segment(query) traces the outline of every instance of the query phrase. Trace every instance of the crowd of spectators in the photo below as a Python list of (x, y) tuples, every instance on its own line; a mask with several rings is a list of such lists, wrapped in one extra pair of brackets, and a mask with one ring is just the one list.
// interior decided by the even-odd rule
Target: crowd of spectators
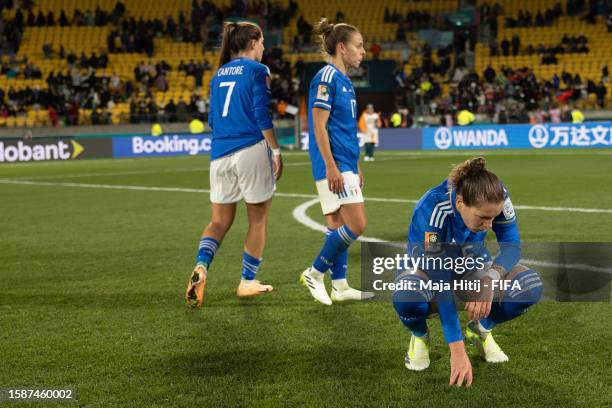
[[(580, 100), (587, 100), (589, 95), (593, 95), (598, 106), (604, 108), (607, 91), (605, 85), (609, 78), (609, 71), (607, 65), (602, 68), (602, 76), (600, 81), (584, 80), (579, 75), (562, 72), (560, 76), (556, 74), (551, 79), (537, 79), (530, 68), (512, 69), (504, 67), (497, 72), (489, 65), (481, 75), (464, 67), (457, 67), (452, 74), (454, 81), (450, 83), (449, 95), (442, 94), (441, 85), (434, 77), (417, 69), (410, 76), (400, 75), (401, 69), (397, 70), (396, 77), (400, 90), (397, 95), (396, 105), (400, 107), (398, 111), (402, 119), (400, 126), (411, 127), (413, 118), (428, 115), (440, 116), (442, 125), (453, 125), (454, 116), (461, 110), (487, 115), (490, 120), (499, 123), (541, 123), (545, 121), (558, 122), (563, 119), (563, 113), (570, 115), (566, 108)], [(392, 121), (386, 120), (388, 126), (393, 126)]]
[[(596, 83), (565, 72), (550, 79), (536, 79), (531, 70), (502, 68), (498, 73), (490, 66), (480, 75), (465, 66), (466, 45), (474, 45), (476, 33), (456, 31), (454, 44), (434, 51), (427, 45), (415, 44), (416, 54), (420, 55), (420, 64), (408, 76), (400, 63), (393, 74), (398, 86), (397, 103), (405, 120), (401, 124), (409, 124), (412, 116), (438, 115), (448, 122), (457, 111), (464, 109), (487, 115), (502, 123), (523, 121), (557, 116), (546, 113), (553, 108), (594, 94), (599, 105), (603, 107), (606, 95), (607, 65), (602, 71), (602, 80)], [(195, 89), (189, 99), (156, 98), (156, 93), (169, 91), (168, 76), (172, 68), (165, 60), (155, 63), (141, 61), (134, 69), (133, 80), (123, 81), (116, 73), (109, 77), (96, 75), (96, 68), (107, 68), (108, 56), (107, 52), (77, 55), (73, 52), (66, 53), (63, 46), (55, 51), (50, 43), (44, 45), (42, 50), (45, 57), (66, 59), (68, 70), (52, 72), (46, 78), (48, 88), (28, 87), (18, 90), (0, 91), (0, 115), (26, 116), (28, 109), (47, 109), (52, 122), (105, 124), (111, 122), (113, 110), (118, 103), (129, 103), (129, 123), (182, 122), (197, 118), (205, 121), (208, 110), (208, 100), (199, 96), (205, 72), (215, 68), (206, 60), (181, 61), (174, 68), (195, 79)], [(63, 11), (57, 16), (52, 13), (33, 13), (31, 0), (20, 1), (13, 21), (0, 21), (1, 44), (16, 51), (25, 26), (113, 26), (107, 38), (108, 53), (137, 52), (153, 56), (155, 52), (154, 38), (166, 37), (178, 41), (202, 44), (204, 51), (218, 45), (223, 22), (229, 16), (245, 17), (254, 15), (263, 16), (259, 22), (267, 29), (283, 28), (298, 12), (298, 5), (292, 0), (283, 8), (279, 2), (262, 0), (251, 2), (234, 1), (222, 8), (207, 0), (193, 0), (191, 14), (182, 13), (162, 19), (136, 19), (127, 15), (125, 5), (119, 0), (111, 11), (105, 11), (98, 6), (93, 12), (76, 10), (70, 18)], [(553, 63), (556, 55), (562, 53), (588, 52), (588, 40), (584, 34), (574, 37), (566, 34), (557, 45), (530, 44), (525, 47), (518, 36), (497, 41), (497, 18), (504, 13), (500, 4), (479, 6), (479, 20), (489, 30), (491, 55), (541, 54), (545, 63)], [(284, 58), (282, 49), (273, 47), (265, 51), (263, 62), (270, 68), (270, 85), (273, 109), (282, 117), (288, 105), (299, 105), (301, 83), (304, 79), (305, 65), (301, 59), (293, 66)], [(564, 15), (589, 17), (593, 13), (601, 13), (598, 0), (568, 0), (566, 4), (556, 3), (550, 9), (534, 14), (521, 9), (516, 17), (506, 17), (506, 27), (548, 26)], [(384, 22), (398, 24), (396, 40), (405, 43), (408, 32), (424, 29), (442, 28), (446, 22), (424, 11), (411, 11), (404, 15), (385, 8)], [(2, 62), (2, 74), (12, 78), (44, 78), (40, 69), (25, 59), (19, 62), (13, 58)], [(293, 50), (299, 52), (302, 45), (311, 43), (312, 25), (301, 16), (297, 20), (299, 34), (293, 40)], [(381, 52), (381, 44), (373, 43), (372, 51), (376, 58)], [(17, 5), (11, 0), (0, 0), (0, 8)], [(336, 14), (337, 22), (344, 21), (345, 16), (340, 10)], [(441, 91), (447, 79), (449, 91), (446, 95)], [(92, 113), (90, 117), (82, 118), (83, 108)], [(612, 32), (612, 13), (608, 18), (608, 27)]]

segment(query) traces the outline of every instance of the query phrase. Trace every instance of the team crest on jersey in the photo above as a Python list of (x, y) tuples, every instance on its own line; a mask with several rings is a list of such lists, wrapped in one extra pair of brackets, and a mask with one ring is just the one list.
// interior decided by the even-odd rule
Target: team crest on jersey
[(329, 90), (328, 86), (320, 84), (318, 87), (317, 98), (317, 99), (325, 101), (328, 101), (329, 99)]
[(434, 251), (438, 249), (439, 247), (440, 235), (436, 232), (425, 232), (424, 249), (430, 251)]

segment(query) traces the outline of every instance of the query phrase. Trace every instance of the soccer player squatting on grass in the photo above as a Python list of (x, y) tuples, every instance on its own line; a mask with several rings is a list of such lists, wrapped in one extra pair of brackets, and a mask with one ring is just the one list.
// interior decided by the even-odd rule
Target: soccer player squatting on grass
[[(347, 24), (331, 24), (324, 18), (316, 25), (315, 32), (320, 38), (322, 51), (328, 62), (312, 79), (309, 88), (308, 116), (309, 120), (309, 150), (314, 178), (323, 213), (326, 218), (328, 229), (325, 241), (313, 264), (301, 274), (300, 280), (309, 290), (314, 299), (326, 305), (331, 305), (333, 301), (358, 300), (373, 296), (349, 287), (346, 278), (348, 248), (366, 229), (366, 218), (362, 191), (363, 177), (359, 167), (359, 157), (360, 153), (357, 136), (357, 108), (355, 92), (347, 72), (348, 68), (358, 68), (365, 55), (362, 36), (354, 26)], [(324, 281), (324, 274), (331, 269), (332, 288), (331, 297), (327, 293)]]
[[(466, 329), (466, 337), (471, 341), (485, 361), (495, 363), (508, 361), (508, 357), (494, 340), (491, 331), (495, 326), (518, 317), (539, 300), (542, 292), (542, 281), (536, 272), (518, 263), (521, 253), (517, 219), (505, 185), (495, 174), (485, 168), (485, 158), (477, 157), (456, 166), (442, 183), (425, 193), (415, 207), (409, 229), (407, 253), (413, 259), (420, 257), (467, 258), (481, 257), (483, 267), (474, 271), (465, 272), (466, 276), (459, 274), (457, 270), (446, 270), (422, 268), (423, 263), (418, 267), (399, 272), (395, 282), (410, 284), (414, 290), (399, 290), (394, 293), (394, 307), (401, 321), (412, 333), (405, 363), (408, 369), (418, 371), (428, 368), (430, 364), (428, 331), (426, 319), (435, 313), (439, 313), (445, 339), (450, 349), (450, 385), (472, 385), (472, 367), (466, 352), (453, 293), (446, 291), (431, 291), (423, 283), (430, 281), (461, 279), (480, 279), (479, 297), (466, 298), (464, 308), (468, 313), (469, 322)], [(484, 244), (485, 237), (490, 228), (495, 232), (500, 251), (498, 257), (492, 260)], [(494, 294), (492, 281), (507, 280), (506, 290)]]
[(275, 188), (275, 182), (282, 174), (282, 160), (268, 107), (270, 95), (268, 83), (269, 69), (260, 63), (264, 49), (264, 39), (262, 31), (258, 25), (247, 22), (225, 23), (223, 34), (219, 68), (211, 80), (209, 124), (212, 129), (212, 139), (210, 173), (210, 194), (212, 218), (202, 234), (196, 259), (196, 265), (189, 280), (186, 293), (187, 304), (198, 307), (202, 304), (207, 274), (216, 252), (234, 220), (237, 202), (245, 200), (249, 226), (244, 245), (242, 269), (242, 279), (237, 290), (238, 297), (255, 296), (273, 290), (272, 286), (262, 284), (255, 278), (261, 262), (266, 239), (268, 211)]

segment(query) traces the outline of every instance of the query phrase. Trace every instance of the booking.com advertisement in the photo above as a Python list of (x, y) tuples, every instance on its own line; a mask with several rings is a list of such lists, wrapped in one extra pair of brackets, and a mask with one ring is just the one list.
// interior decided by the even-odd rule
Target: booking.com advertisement
[(424, 150), (482, 149), (516, 149), (533, 148), (537, 149), (554, 148), (603, 148), (612, 147), (612, 122), (601, 122), (597, 123), (573, 124), (566, 123), (554, 124), (493, 126), (489, 125), (477, 125), (465, 127), (448, 127), (424, 128), (422, 146)]
[(156, 137), (149, 136), (113, 137), (113, 157), (118, 158), (135, 157), (170, 156), (207, 154), (211, 152), (211, 134), (191, 135), (193, 134), (169, 134)]

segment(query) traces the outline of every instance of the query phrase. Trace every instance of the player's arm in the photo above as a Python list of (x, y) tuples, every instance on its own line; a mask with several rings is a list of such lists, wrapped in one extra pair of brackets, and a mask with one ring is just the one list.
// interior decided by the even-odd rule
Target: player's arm
[(282, 173), (283, 165), (280, 147), (277, 141), (274, 130), (271, 115), (269, 110), (270, 92), (268, 81), (269, 72), (266, 66), (258, 66), (254, 73), (253, 84), (253, 111), (256, 122), (272, 151), (274, 168), (274, 173), (275, 179), (279, 179)]
[(327, 127), (330, 111), (326, 109), (317, 107), (312, 107), (313, 116), (314, 134), (319, 151), (325, 164), (326, 172), (326, 177), (330, 191), (336, 193), (340, 193), (344, 188), (344, 183), (342, 175), (338, 169), (332, 154)]
[(326, 167), (326, 177), (330, 191), (337, 193), (343, 192), (344, 186), (344, 181), (334, 159), (331, 149), (329, 134), (327, 128), (328, 123), (335, 96), (335, 87), (333, 83), (320, 79), (311, 83), (310, 92), (311, 97), (314, 97), (312, 105), (312, 110), (314, 133), (317, 146)]
[(214, 93), (215, 95), (214, 88), (214, 80), (211, 80), (210, 89), (209, 101), (208, 122), (210, 129), (213, 129), (213, 109), (215, 104)]
[[(436, 303), (445, 340), (449, 347), (451, 368), (449, 384), (460, 386), (464, 383), (469, 386), (472, 381), (472, 367), (466, 352), (455, 302), (452, 292), (444, 291), (436, 294)], [(416, 253), (423, 257), (444, 257), (446, 252), (445, 248), (447, 243), (441, 242), (444, 238), (448, 222), (443, 213), (433, 205), (429, 206), (423, 205), (415, 212), (410, 228), (409, 237), (412, 242), (416, 243)], [(450, 271), (430, 271), (425, 268), (425, 272), (431, 277), (436, 274), (445, 281), (450, 281)], [(414, 248), (414, 243), (408, 246)], [(415, 249), (411, 256), (415, 255)]]
[(503, 210), (494, 220), (492, 228), (495, 233), (500, 249), (499, 255), (494, 261), (493, 266), (500, 274), (500, 278), (503, 278), (507, 272), (511, 270), (519, 261), (521, 256), (521, 249), (517, 218), (513, 206), (506, 188), (504, 186), (505, 198)]

